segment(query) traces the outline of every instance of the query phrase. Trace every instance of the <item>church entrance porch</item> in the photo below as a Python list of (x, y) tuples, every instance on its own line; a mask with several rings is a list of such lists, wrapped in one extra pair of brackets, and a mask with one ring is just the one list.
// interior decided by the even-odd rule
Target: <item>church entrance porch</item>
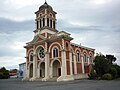
[(53, 77), (57, 77), (61, 76), (61, 69), (60, 62), (57, 60), (56, 59), (53, 63)]
[(32, 78), (33, 76), (33, 63), (31, 63), (29, 69), (29, 77)]
[(40, 65), (40, 77), (44, 78), (45, 76), (45, 62), (42, 62)]

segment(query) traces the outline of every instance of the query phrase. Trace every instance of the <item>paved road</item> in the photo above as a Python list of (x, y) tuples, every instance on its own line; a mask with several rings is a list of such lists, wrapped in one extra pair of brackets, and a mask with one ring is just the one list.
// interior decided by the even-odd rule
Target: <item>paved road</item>
[(0, 80), (0, 90), (120, 90), (120, 81), (113, 81), (115, 80), (109, 81), (105, 81), (99, 80), (101, 81), (89, 80), (78, 80), (66, 82), (39, 82), (41, 81), (37, 82), (22, 81), (19, 79), (9, 79), (7, 80)]

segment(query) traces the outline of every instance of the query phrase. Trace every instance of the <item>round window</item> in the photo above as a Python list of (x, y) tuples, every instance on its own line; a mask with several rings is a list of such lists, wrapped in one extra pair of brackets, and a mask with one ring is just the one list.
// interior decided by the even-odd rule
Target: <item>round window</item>
[(44, 58), (45, 57), (44, 48), (40, 47), (39, 52), (38, 53), (40, 58)]

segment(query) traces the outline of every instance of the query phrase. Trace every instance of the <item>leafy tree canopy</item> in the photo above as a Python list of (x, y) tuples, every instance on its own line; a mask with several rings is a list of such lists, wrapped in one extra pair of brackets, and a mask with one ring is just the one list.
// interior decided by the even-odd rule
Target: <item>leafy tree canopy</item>
[(110, 69), (110, 63), (103, 54), (97, 54), (96, 58), (95, 56), (94, 65), (94, 69), (95, 69), (97, 74), (99, 75), (97, 76), (101, 76), (100, 77), (106, 73), (108, 73)]
[(114, 64), (112, 63), (116, 61), (116, 57), (114, 57), (114, 55), (106, 55), (106, 59), (111, 63), (109, 64)]

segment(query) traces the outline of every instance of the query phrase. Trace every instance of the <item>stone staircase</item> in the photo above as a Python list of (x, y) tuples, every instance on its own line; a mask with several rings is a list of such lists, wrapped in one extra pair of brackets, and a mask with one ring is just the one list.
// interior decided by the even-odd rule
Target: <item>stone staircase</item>
[(59, 77), (54, 77), (52, 78), (51, 78), (47, 81), (57, 81), (57, 78)]

